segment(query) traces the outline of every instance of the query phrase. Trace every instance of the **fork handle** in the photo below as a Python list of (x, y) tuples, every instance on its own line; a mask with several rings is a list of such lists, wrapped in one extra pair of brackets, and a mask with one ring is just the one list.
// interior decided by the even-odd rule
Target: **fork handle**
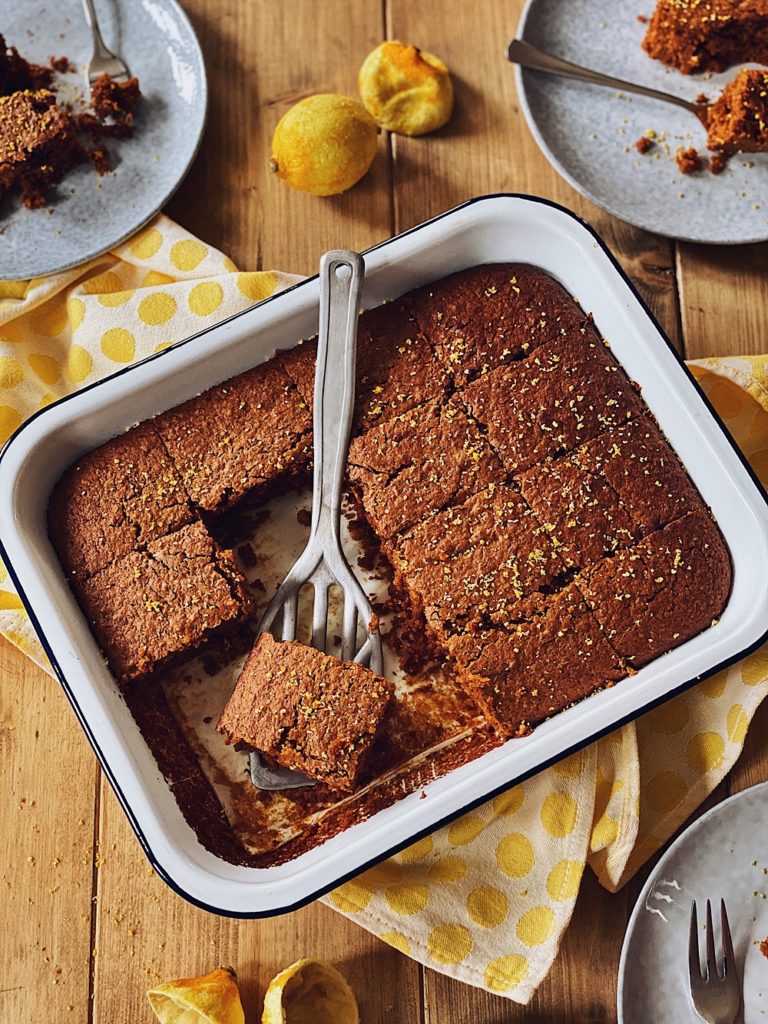
[(680, 106), (698, 116), (698, 109), (696, 105), (680, 97), (644, 86), (623, 80), (567, 62), (543, 51), (531, 44), (522, 40), (515, 39), (508, 45), (507, 56), (510, 61), (523, 67), (625, 91), (634, 93)]
[(311, 535), (324, 547), (324, 541), (338, 540), (339, 534), (342, 489), (353, 416), (355, 383), (356, 345), (360, 296), (364, 273), (364, 261), (358, 253), (340, 250), (328, 252), (322, 257), (320, 267), (320, 314), (313, 415), (314, 439), (314, 478)]
[(111, 57), (112, 53), (106, 46), (100, 32), (96, 11), (92, 0), (82, 0), (85, 18), (88, 25), (91, 30), (92, 34), (94, 49), (94, 56)]

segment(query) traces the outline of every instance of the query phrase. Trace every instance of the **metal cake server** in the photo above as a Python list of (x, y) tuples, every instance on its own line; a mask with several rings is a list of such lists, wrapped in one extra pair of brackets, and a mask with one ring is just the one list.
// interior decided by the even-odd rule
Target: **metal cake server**
[[(328, 251), (320, 262), (320, 315), (313, 409), (314, 452), (313, 497), (310, 533), (306, 547), (271, 600), (259, 624), (258, 633), (271, 632), (276, 638), (287, 642), (296, 638), (299, 591), (309, 583), (313, 588), (312, 647), (328, 651), (328, 593), (331, 586), (340, 586), (344, 597), (341, 659), (354, 661), (381, 675), (383, 666), (381, 639), (378, 627), (372, 628), (374, 615), (363, 588), (348, 563), (341, 547), (340, 530), (342, 488), (353, 416), (359, 301), (365, 269), (362, 256), (348, 251)], [(250, 755), (250, 774), (253, 785), (262, 790), (282, 790), (315, 784), (300, 772), (269, 767), (257, 751)], [(365, 628), (365, 638), (358, 648), (358, 619)], [(280, 618), (280, 631), (274, 628)]]
[(597, 71), (576, 65), (544, 52), (530, 43), (515, 39), (508, 45), (507, 56), (510, 61), (526, 68), (587, 82), (641, 95), (680, 106), (698, 118), (703, 125), (707, 127), (710, 104), (706, 102), (696, 103), (675, 95), (606, 75)]

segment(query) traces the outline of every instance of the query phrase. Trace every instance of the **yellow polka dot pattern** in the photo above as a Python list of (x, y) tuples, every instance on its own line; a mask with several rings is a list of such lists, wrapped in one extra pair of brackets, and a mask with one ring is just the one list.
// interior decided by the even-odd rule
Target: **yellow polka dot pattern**
[(537, 906), (527, 911), (521, 916), (516, 925), (516, 933), (521, 942), (527, 946), (539, 946), (546, 942), (555, 928), (556, 920), (553, 910), (548, 906)]
[(449, 827), (449, 840), (452, 845), (457, 846), (462, 846), (472, 842), (482, 831), (485, 826), (485, 821), (477, 815), (473, 814), (468, 814)]
[(20, 362), (15, 358), (11, 356), (0, 356), (0, 387), (8, 389), (15, 387), (24, 380), (25, 372)]
[(223, 289), (218, 282), (212, 281), (210, 282), (202, 282), (194, 286), (188, 295), (188, 306), (192, 313), (199, 317), (209, 317), (219, 309), (223, 299)]
[(565, 859), (560, 861), (552, 868), (547, 877), (546, 886), (550, 898), (555, 902), (560, 902), (573, 899), (577, 894), (583, 870), (583, 864), (579, 861)]
[[(659, 848), (721, 780), (740, 752), (752, 717), (768, 690), (768, 651), (762, 649), (649, 714), (508, 791), (328, 894), (323, 901), (371, 930), (397, 950), (443, 972), (519, 1002), (527, 1002), (551, 966), (572, 913), (585, 867), (590, 866), (604, 886), (615, 890)], [(89, 265), (48, 279), (0, 283), (0, 444), (39, 408), (260, 301), (296, 279), (273, 272), (240, 272), (230, 259), (161, 216), (127, 243)], [(768, 484), (768, 356), (705, 360), (692, 366), (699, 383), (717, 407), (756, 473)], [(45, 659), (7, 574), (0, 564), (0, 631), (27, 654), (45, 666)]]
[(444, 924), (436, 927), (429, 934), (427, 941), (427, 946), (431, 959), (438, 964), (458, 964), (467, 958), (472, 948), (472, 935), (465, 926), (457, 924)]
[(151, 326), (165, 325), (176, 313), (176, 299), (166, 291), (155, 291), (141, 299), (137, 307), (137, 314), (142, 323)]
[(178, 271), (191, 271), (196, 269), (208, 254), (208, 248), (200, 242), (194, 239), (182, 239), (173, 243), (170, 248), (170, 258), (173, 265)]
[(498, 867), (503, 874), (511, 878), (522, 878), (530, 872), (535, 862), (535, 854), (533, 846), (529, 838), (521, 833), (512, 833), (503, 836), (496, 849), (496, 858)]
[(427, 879), (431, 882), (442, 884), (459, 881), (465, 877), (467, 870), (466, 861), (458, 857), (449, 855), (439, 859), (429, 867), (427, 874)]
[(129, 363), (133, 361), (135, 355), (136, 347), (134, 335), (127, 329), (120, 327), (113, 327), (104, 332), (101, 339), (101, 349), (103, 353), (110, 361), (120, 363)]
[(423, 911), (429, 902), (430, 890), (426, 885), (413, 885), (397, 884), (385, 888), (384, 893), (386, 901), (390, 908), (396, 915), (409, 916)]
[(504, 922), (507, 917), (509, 908), (509, 900), (503, 892), (496, 888), (488, 886), (482, 886), (472, 890), (467, 897), (467, 912), (474, 923), (484, 928), (495, 928)]

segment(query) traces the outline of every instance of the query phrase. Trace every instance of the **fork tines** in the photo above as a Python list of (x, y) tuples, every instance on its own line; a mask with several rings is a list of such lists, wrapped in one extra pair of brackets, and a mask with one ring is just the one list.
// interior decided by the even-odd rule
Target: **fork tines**
[(706, 1021), (732, 1022), (735, 1018), (740, 1005), (740, 988), (730, 928), (724, 899), (720, 901), (721, 956), (719, 965), (716, 949), (711, 903), (708, 898), (706, 904), (705, 969), (702, 968), (699, 946), (699, 928), (696, 901), (692, 901), (689, 935), (689, 979), (692, 1002), (697, 1013)]

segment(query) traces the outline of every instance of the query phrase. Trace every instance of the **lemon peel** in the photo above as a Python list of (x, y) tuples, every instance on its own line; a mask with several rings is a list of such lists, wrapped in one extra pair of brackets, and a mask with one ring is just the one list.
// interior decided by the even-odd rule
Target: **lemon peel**
[(317, 94), (299, 101), (280, 119), (273, 136), (270, 169), (293, 188), (318, 196), (336, 195), (349, 189), (366, 174), (376, 154), (378, 127), (361, 102), (338, 94)]
[(151, 1007), (161, 1024), (246, 1024), (234, 969), (230, 967), (217, 969), (203, 976), (176, 980), (160, 984), (149, 990), (147, 994)]
[(454, 101), (453, 85), (447, 66), (437, 57), (412, 45), (407, 45), (397, 40), (388, 40), (381, 44), (365, 58), (358, 75), (358, 86), (364, 106), (375, 121), (387, 130), (411, 136), (421, 135), (439, 129), (451, 118)]
[(330, 964), (320, 959), (308, 958), (299, 960), (278, 974), (269, 985), (265, 995), (262, 1024), (359, 1024), (360, 1017), (355, 997), (344, 977)]

